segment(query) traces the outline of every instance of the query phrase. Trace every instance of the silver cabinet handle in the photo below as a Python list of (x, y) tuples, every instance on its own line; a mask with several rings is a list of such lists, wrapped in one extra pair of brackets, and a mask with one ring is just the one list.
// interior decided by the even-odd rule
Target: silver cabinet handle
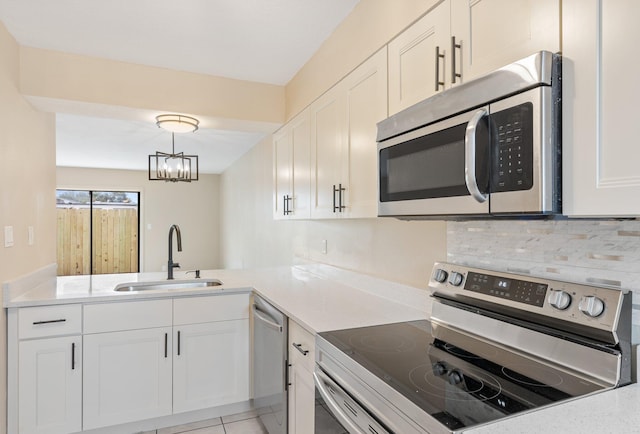
[(305, 356), (309, 353), (309, 350), (306, 350), (302, 349), (302, 344), (292, 343), (292, 346), (298, 350), (301, 353)]
[(487, 195), (480, 191), (477, 184), (476, 171), (476, 130), (480, 121), (488, 112), (484, 109), (479, 109), (473, 116), (467, 125), (465, 135), (465, 183), (470, 194), (477, 202), (482, 203), (487, 200)]
[(330, 408), (332, 413), (338, 420), (346, 428), (349, 433), (356, 434), (367, 434), (359, 428), (340, 407), (335, 401), (328, 390), (326, 385), (329, 384), (335, 388), (337, 387), (331, 379), (323, 373), (322, 373), (317, 370), (313, 372), (314, 381), (318, 391), (326, 403)]
[(456, 44), (456, 40), (455, 36), (452, 36), (451, 53), (452, 72), (451, 79), (452, 84), (455, 84), (457, 78), (462, 78), (462, 74), (456, 72), (456, 58), (455, 51), (456, 53), (456, 48), (460, 50), (460, 55), (462, 59), (462, 42)]
[(435, 60), (435, 91), (439, 91), (440, 90), (440, 86), (444, 87), (445, 86), (445, 82), (440, 80), (439, 75), (440, 77), (440, 70), (439, 66), (440, 62), (440, 59), (445, 59), (445, 55), (444, 53), (440, 54), (440, 47), (436, 45)]

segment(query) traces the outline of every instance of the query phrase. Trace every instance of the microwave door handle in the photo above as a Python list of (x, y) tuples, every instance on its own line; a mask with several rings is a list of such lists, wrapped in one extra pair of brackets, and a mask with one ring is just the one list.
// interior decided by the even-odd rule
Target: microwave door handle
[(476, 170), (476, 130), (480, 121), (488, 112), (484, 109), (479, 109), (473, 116), (467, 125), (465, 135), (465, 182), (468, 190), (471, 195), (477, 202), (482, 203), (487, 200), (487, 195), (481, 192), (477, 185)]

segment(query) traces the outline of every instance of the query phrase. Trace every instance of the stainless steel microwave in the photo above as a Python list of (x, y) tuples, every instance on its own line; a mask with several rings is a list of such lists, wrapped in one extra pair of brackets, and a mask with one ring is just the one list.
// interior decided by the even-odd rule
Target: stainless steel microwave
[(427, 218), (431, 216), (468, 216), (549, 215), (561, 213), (561, 60), (559, 55), (543, 51), (469, 82), (437, 94), (383, 121), (378, 124), (378, 215), (409, 219)]

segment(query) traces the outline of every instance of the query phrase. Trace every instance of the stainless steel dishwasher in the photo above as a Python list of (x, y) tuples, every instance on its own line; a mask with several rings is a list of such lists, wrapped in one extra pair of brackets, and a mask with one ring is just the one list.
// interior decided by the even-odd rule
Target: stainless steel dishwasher
[(253, 371), (254, 405), (262, 422), (269, 434), (287, 434), (287, 383), (286, 379), (287, 339), (287, 317), (263, 299), (254, 295), (252, 306), (254, 351), (253, 356)]

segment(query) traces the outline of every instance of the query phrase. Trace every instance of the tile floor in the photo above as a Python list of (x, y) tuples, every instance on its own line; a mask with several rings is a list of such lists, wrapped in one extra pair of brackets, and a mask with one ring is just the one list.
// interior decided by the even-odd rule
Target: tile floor
[(255, 411), (247, 412), (233, 415), (220, 417), (202, 421), (174, 427), (155, 430), (142, 433), (143, 434), (268, 434)]

